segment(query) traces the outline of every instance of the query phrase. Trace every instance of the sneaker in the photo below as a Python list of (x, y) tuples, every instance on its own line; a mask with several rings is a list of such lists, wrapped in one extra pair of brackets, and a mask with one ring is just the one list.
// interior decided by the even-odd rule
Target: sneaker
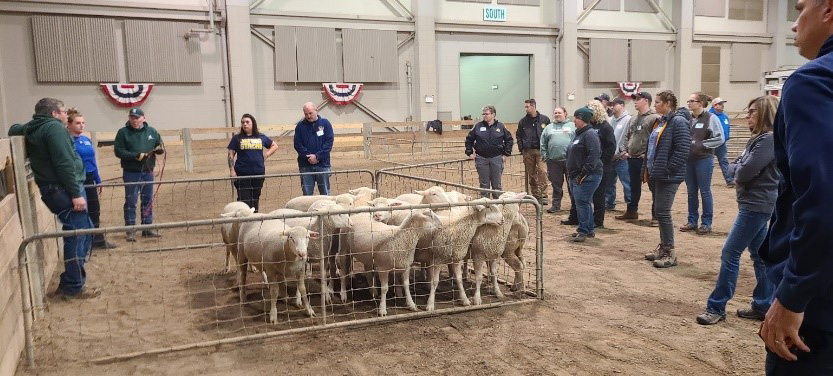
[(576, 236), (571, 239), (574, 242), (582, 242), (586, 241), (587, 237), (585, 234), (578, 233)]
[(607, 211), (614, 211), (615, 209), (615, 205), (613, 206), (608, 206), (604, 209)]
[(649, 261), (653, 261), (659, 259), (660, 255), (660, 251), (663, 245), (659, 244), (658, 244), (656, 248), (651, 252), (644, 255), (645, 260)]
[(563, 225), (578, 225), (578, 224), (577, 220), (571, 220), (567, 219), (569, 220), (562, 220), (560, 223)]
[(651, 226), (649, 227), (657, 227), (659, 226), (659, 222), (658, 221), (656, 218), (652, 218), (649, 225)]
[(101, 295), (102, 290), (99, 288), (84, 287), (80, 292), (73, 295), (61, 294), (62, 299), (66, 301), (79, 299), (83, 300), (95, 298)]
[(638, 213), (636, 212), (627, 211), (621, 215), (615, 216), (614, 218), (618, 220), (637, 220), (638, 218)]
[(701, 325), (712, 325), (724, 320), (725, 320), (726, 316), (725, 314), (721, 314), (708, 311), (706, 311), (696, 317), (697, 323)]
[[(589, 238), (593, 238), (595, 237), (595, 233), (590, 233), (592, 234), (584, 234), (585, 237)], [(581, 234), (579, 232), (575, 232), (570, 235), (573, 238), (577, 237), (577, 236)]]
[(659, 256), (661, 257), (653, 262), (654, 267), (659, 268), (667, 268), (672, 267), (677, 265), (677, 260), (674, 249), (671, 247), (666, 246), (662, 247)]
[(129, 231), (127, 232), (126, 241), (129, 242), (136, 242), (135, 231)]
[(744, 309), (738, 309), (736, 313), (738, 317), (748, 319), (763, 321), (765, 318), (765, 313), (762, 313), (754, 309), (750, 308)]
[(685, 225), (680, 227), (679, 230), (682, 232), (686, 232), (693, 231), (697, 230), (697, 226), (698, 225), (689, 223)]
[(142, 232), (142, 237), (157, 238), (161, 237), (161, 236), (158, 231), (159, 230), (147, 230)]
[(701, 235), (703, 235), (711, 233), (712, 231), (711, 227), (704, 226), (700, 226), (696, 231), (696, 234)]
[(559, 209), (561, 208), (555, 207), (557, 206), (552, 206), (545, 211), (548, 213), (556, 213), (561, 210)]
[(733, 182), (728, 182), (726, 185), (727, 188), (733, 188), (735, 187), (735, 183)]

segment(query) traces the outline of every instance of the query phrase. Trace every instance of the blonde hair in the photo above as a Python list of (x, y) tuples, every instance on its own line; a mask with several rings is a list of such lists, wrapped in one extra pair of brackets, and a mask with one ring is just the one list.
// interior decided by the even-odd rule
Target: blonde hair
[(82, 117), (84, 116), (77, 108), (73, 107), (68, 109), (67, 110), (67, 120), (68, 124), (71, 124), (78, 117)]
[(772, 131), (776, 113), (778, 108), (779, 100), (777, 97), (770, 95), (764, 95), (751, 100), (746, 108), (751, 108), (754, 103), (757, 107), (757, 118), (752, 130), (753, 136)]
[(607, 112), (605, 106), (598, 100), (590, 100), (587, 105), (593, 112), (593, 116), (591, 122), (595, 124), (600, 124), (608, 120)]

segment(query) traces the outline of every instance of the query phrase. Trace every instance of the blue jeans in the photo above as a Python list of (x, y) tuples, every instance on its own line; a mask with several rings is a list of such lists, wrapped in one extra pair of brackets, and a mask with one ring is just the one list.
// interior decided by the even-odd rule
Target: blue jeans
[[(86, 278), (85, 264), (91, 248), (92, 235), (64, 236), (63, 254), (65, 270), (60, 276), (58, 291), (66, 295), (74, 295), (80, 293), (84, 286)], [(87, 229), (94, 227), (87, 211), (73, 211), (70, 195), (61, 187), (55, 184), (47, 184), (40, 187), (42, 200), (51, 211), (56, 214), (62, 225), (62, 230), (67, 231)], [(83, 186), (79, 184), (82, 196), (86, 198)]]
[[(319, 194), (322, 195), (329, 195), (329, 178), (330, 174), (317, 174), (313, 175), (301, 175), (301, 184), (303, 195), (308, 196), (313, 195), (315, 186), (317, 183)], [(314, 166), (299, 166), (299, 170), (301, 173), (316, 172), (331, 172), (331, 167)]]
[(622, 182), (625, 203), (629, 205), (631, 201), (631, 191), (629, 169), (627, 160), (617, 160), (619, 161), (612, 162), (615, 173), (606, 193), (606, 207), (611, 209), (615, 207), (616, 193), (616, 181), (617, 177)]
[(774, 284), (767, 278), (765, 264), (758, 254), (758, 250), (764, 240), (767, 230), (767, 222), (770, 218), (770, 214), (753, 212), (748, 210), (740, 209), (723, 247), (721, 258), (721, 266), (715, 288), (708, 299), (706, 309), (714, 313), (725, 314), (725, 308), (728, 301), (734, 294), (738, 277), (740, 259), (744, 249), (748, 249), (753, 263), (756, 280), (751, 308), (760, 313), (766, 313), (770, 306), (775, 290)]
[(577, 232), (586, 235), (594, 234), (595, 222), (594, 224), (593, 208), (591, 204), (593, 195), (601, 182), (602, 178), (602, 174), (591, 175), (586, 177), (581, 184), (577, 183), (576, 179), (568, 179), (571, 186), (572, 199), (576, 201), (576, 208), (578, 223), (578, 227)]
[(715, 149), (715, 155), (717, 159), (725, 181), (728, 184), (734, 181), (729, 170), (729, 163), (727, 158), (728, 150), (727, 145), (728, 141)]
[(125, 225), (136, 225), (136, 203), (141, 193), (141, 224), (151, 224), (153, 220), (152, 209), (153, 183), (153, 172), (141, 172), (123, 171), (123, 180), (125, 183), (138, 182), (149, 182), (146, 184), (134, 184), (125, 186), (125, 193), (124, 216)]
[(712, 156), (695, 160), (689, 160), (686, 166), (685, 182), (687, 187), (688, 195), (688, 224), (698, 225), (699, 207), (698, 191), (703, 203), (702, 226), (711, 228), (713, 217), (713, 199), (710, 187), (711, 183), (714, 166), (714, 158)]

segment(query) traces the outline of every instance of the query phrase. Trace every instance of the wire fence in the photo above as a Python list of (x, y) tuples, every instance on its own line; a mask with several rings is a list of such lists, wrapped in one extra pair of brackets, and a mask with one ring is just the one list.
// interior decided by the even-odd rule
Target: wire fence
[[(444, 161), (405, 165), (380, 169), (376, 173), (376, 182), (379, 183), (381, 174), (391, 172), (408, 176), (423, 177), (438, 181), (455, 183), (471, 187), (479, 187), (479, 178), (473, 160), (463, 158)], [(503, 191), (523, 192), (527, 190), (524, 172), (523, 156), (519, 154), (506, 157), (502, 177)]]
[[(229, 184), (229, 179), (200, 179), (196, 181), (162, 182), (170, 192), (155, 204), (163, 213), (176, 211), (168, 205), (188, 206), (179, 215), (184, 221), (39, 234), (23, 241), (17, 268), (21, 276), (27, 344), (27, 358), (31, 364), (57, 365), (81, 361), (107, 362), (139, 356), (264, 338), (304, 331), (411, 318), (512, 304), (543, 298), (541, 207), (530, 198), (391, 207), (367, 207), (342, 210), (333, 204), (308, 212), (280, 211), (258, 215), (238, 213), (221, 218), (222, 207), (231, 200), (231, 193), (209, 193), (221, 188), (213, 184)], [(102, 287), (103, 294), (96, 299), (62, 301), (61, 296), (48, 297), (45, 318), (32, 322), (24, 249), (28, 243), (72, 235), (121, 233), (162, 229), (164, 238), (143, 238), (111, 250), (93, 250), (86, 268), (90, 287)], [(494, 283), (482, 282), (479, 306), (474, 291), (477, 281), (469, 273), (484, 266), (460, 267), (475, 232), (457, 237), (446, 235), (441, 245), (437, 232), (464, 217), (480, 226), (495, 220), (495, 212), (508, 221), (527, 221), (527, 231), (512, 239), (505, 222), (499, 226), (508, 230), (497, 233), (518, 244), (511, 254), (500, 254), (484, 260), (494, 264)], [(436, 184), (472, 196), (480, 191), (477, 187), (394, 173), (383, 173), (383, 182), (374, 185), (374, 175), (363, 169), (332, 173), (345, 179), (339, 191), (365, 186), (376, 186), (381, 196), (392, 197)], [(426, 259), (413, 264), (409, 262), (421, 249), (385, 246), (378, 239), (394, 236), (429, 238), (429, 245), (421, 251), (433, 256), (434, 249), (457, 249), (458, 256)], [(403, 212), (410, 213), (408, 225), (397, 226), (368, 220), (375, 213)], [(225, 259), (229, 245), (235, 246), (240, 264), (231, 272), (226, 272)], [(269, 198), (276, 209), (291, 192), (273, 192)], [(240, 238), (230, 243), (221, 232), (236, 225)], [(47, 284), (47, 291), (53, 291), (58, 283), (57, 273)], [(514, 219), (503, 216), (512, 205), (518, 206)], [(389, 294), (382, 293), (384, 281), (389, 283)], [(461, 284), (452, 278), (455, 274), (467, 280)], [(287, 177), (281, 174), (272, 177), (276, 183)], [(428, 311), (432, 294), (434, 310)], [(298, 251), (306, 240), (306, 252)], [(349, 215), (349, 227), (342, 224)], [(443, 272), (436, 279), (433, 270)]]

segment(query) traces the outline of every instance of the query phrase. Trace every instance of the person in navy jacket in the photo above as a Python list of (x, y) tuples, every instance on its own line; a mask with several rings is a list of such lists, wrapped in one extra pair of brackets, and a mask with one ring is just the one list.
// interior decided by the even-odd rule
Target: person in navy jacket
[[(67, 129), (73, 140), (73, 144), (77, 154), (81, 157), (85, 169), (86, 177), (84, 184), (87, 197), (88, 211), (91, 220), (95, 228), (100, 228), (100, 207), (99, 192), (101, 188), (90, 187), (90, 185), (101, 184), (101, 180), (97, 165), (95, 151), (95, 146), (89, 138), (83, 134), (85, 129), (85, 121), (84, 116), (77, 108), (71, 108), (67, 110)], [(106, 249), (115, 248), (116, 245), (106, 240), (104, 234), (98, 234), (93, 236), (92, 245), (92, 249), (101, 248)]]
[[(465, 141), (465, 153), (469, 159), (474, 159), (479, 179), (479, 186), (483, 189), (498, 191), (502, 191), (502, 174), (506, 157), (511, 155), (513, 143), (513, 139), (510, 132), (506, 129), (504, 124), (496, 119), (496, 111), (493, 105), (488, 105), (483, 108), (483, 120), (477, 123), (468, 134)], [(480, 196), (497, 199), (500, 194), (493, 192), (482, 191)]]
[(759, 252), (768, 265), (768, 275), (776, 286), (775, 297), (761, 326), (760, 335), (767, 347), (766, 369), (767, 375), (833, 375), (833, 218), (833, 129), (830, 124), (833, 117), (833, 0), (799, 0), (795, 7), (801, 12), (792, 29), (796, 32), (795, 42), (801, 55), (811, 60), (791, 74), (783, 86), (782, 96), (774, 127), (774, 145), (776, 165), (781, 175), (776, 203), (767, 238)]
[(304, 119), (298, 122), (295, 129), (294, 142), (294, 147), (298, 154), (298, 164), (300, 173), (319, 172), (325, 172), (321, 174), (301, 175), (302, 190), (304, 195), (312, 195), (316, 184), (320, 195), (329, 195), (329, 174), (325, 173), (331, 171), (330, 156), (334, 140), (334, 135), (331, 123), (326, 119), (318, 115), (317, 109), (312, 102), (308, 102), (303, 105)]

